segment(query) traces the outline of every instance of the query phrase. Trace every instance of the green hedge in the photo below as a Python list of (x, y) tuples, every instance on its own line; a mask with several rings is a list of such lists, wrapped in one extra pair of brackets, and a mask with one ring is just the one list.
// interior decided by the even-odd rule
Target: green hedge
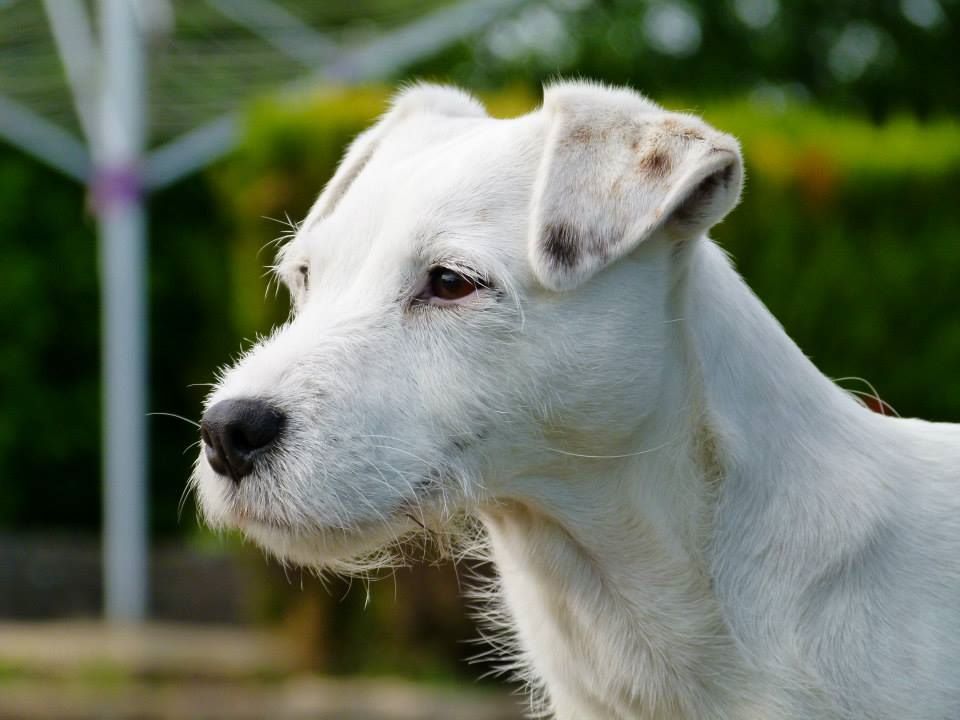
[[(826, 374), (836, 378), (855, 376), (869, 380), (884, 399), (903, 415), (957, 422), (960, 418), (960, 313), (956, 292), (960, 268), (960, 124), (951, 120), (921, 125), (904, 116), (879, 127), (854, 119), (831, 116), (811, 108), (795, 108), (780, 114), (737, 103), (704, 110), (709, 121), (741, 137), (747, 165), (747, 186), (742, 204), (713, 234), (734, 256), (741, 272), (790, 333)], [(842, 383), (852, 389), (866, 390), (862, 384)]]
[[(100, 305), (96, 232), (82, 188), (9, 148), (0, 146), (0, 395), (0, 529), (96, 529), (100, 520), (100, 439), (99, 336)], [(210, 380), (212, 367), (226, 361), (236, 345), (236, 329), (224, 319), (231, 300), (227, 295), (229, 237), (225, 220), (205, 178), (197, 177), (151, 199), (150, 279), (151, 410), (173, 412), (196, 417), (205, 388), (187, 386)], [(176, 509), (194, 454), (182, 451), (197, 438), (195, 427), (167, 417), (151, 417), (151, 523), (163, 535), (192, 526), (194, 513), (188, 510), (179, 524)]]
[(5, 149), (0, 154), (0, 324), (0, 502), (0, 527), (32, 522), (71, 525), (77, 512), (86, 525), (99, 510), (95, 482), (100, 444), (96, 426), (99, 400), (97, 377), (97, 287), (95, 247), (89, 225), (80, 215), (83, 198), (72, 183)]
[[(831, 377), (864, 376), (903, 414), (953, 421), (960, 419), (960, 319), (954, 289), (960, 271), (960, 124), (951, 120), (924, 124), (898, 117), (882, 126), (797, 105), (778, 113), (743, 101), (691, 108), (742, 140), (749, 177), (743, 203), (713, 234), (734, 255), (743, 274), (802, 347)], [(151, 409), (197, 417), (205, 388), (186, 386), (211, 380), (213, 369), (233, 357), (241, 342), (280, 319), (286, 311), (285, 297), (264, 299), (270, 241), (287, 230), (275, 220), (300, 219), (336, 165), (345, 144), (384, 109), (388, 91), (381, 87), (347, 91), (333, 90), (296, 102), (261, 102), (251, 109), (242, 144), (228, 160), (151, 200)], [(4, 282), (0, 284), (0, 393), (5, 409), (0, 415), (0, 527), (96, 527), (99, 515), (98, 300), (95, 239), (82, 190), (7, 148), (0, 148), (0, 253)], [(193, 457), (181, 451), (196, 439), (193, 427), (160, 416), (152, 420), (153, 522), (160, 532), (177, 531), (176, 506)], [(484, 98), (501, 117), (521, 113), (537, 105), (537, 97), (521, 87)], [(179, 528), (193, 526), (189, 510)]]

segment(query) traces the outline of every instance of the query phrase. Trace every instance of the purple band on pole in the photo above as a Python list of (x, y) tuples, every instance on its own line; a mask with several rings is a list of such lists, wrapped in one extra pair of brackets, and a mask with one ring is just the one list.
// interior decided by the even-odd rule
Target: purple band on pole
[(120, 167), (102, 167), (97, 169), (90, 185), (92, 205), (94, 210), (99, 216), (112, 209), (129, 205), (139, 200), (143, 192), (143, 182), (138, 168), (130, 166)]

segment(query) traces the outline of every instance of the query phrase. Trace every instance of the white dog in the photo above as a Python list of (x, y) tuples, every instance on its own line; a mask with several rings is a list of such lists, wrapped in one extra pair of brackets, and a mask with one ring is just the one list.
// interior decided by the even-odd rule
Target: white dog
[(542, 109), (511, 121), (490, 119), (476, 100), (454, 89), (423, 85), (403, 91), (383, 118), (356, 140), (277, 265), (293, 299), (292, 319), (230, 369), (210, 397), (203, 423), (204, 450), (194, 477), (207, 519), (214, 525), (236, 527), (281, 558), (311, 566), (349, 569), (383, 560), (377, 552), (421, 528), (441, 529), (459, 512), (481, 518), (496, 566), (515, 656), (544, 695), (544, 711), (559, 719), (745, 718), (960, 719), (960, 426), (884, 417), (868, 410), (818, 372), (736, 274), (725, 254), (703, 234), (737, 204), (743, 178), (737, 141), (690, 116), (668, 112), (633, 91), (564, 82), (547, 89)]

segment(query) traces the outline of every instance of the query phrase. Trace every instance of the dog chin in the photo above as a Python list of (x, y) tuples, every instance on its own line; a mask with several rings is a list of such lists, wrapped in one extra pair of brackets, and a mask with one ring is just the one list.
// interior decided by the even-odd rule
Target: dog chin
[(319, 569), (328, 568), (340, 570), (362, 569), (378, 563), (374, 561), (380, 551), (394, 543), (405, 534), (411, 531), (410, 527), (379, 522), (375, 524), (362, 524), (348, 528), (318, 528), (304, 529), (279, 525), (256, 519), (244, 518), (230, 524), (238, 528), (243, 534), (265, 550), (282, 561)]
[(266, 551), (282, 561), (319, 569), (328, 568), (344, 571), (368, 568), (376, 563), (377, 557), (384, 557), (383, 551), (408, 534), (423, 527), (420, 523), (414, 524), (409, 513), (404, 512), (405, 504), (385, 512), (376, 519), (358, 518), (341, 526), (325, 526), (320, 523), (293, 523), (272, 515), (265, 507), (262, 512), (244, 508), (230, 490), (230, 484), (208, 468), (202, 467), (196, 478), (200, 503), (206, 523), (212, 528), (239, 531)]

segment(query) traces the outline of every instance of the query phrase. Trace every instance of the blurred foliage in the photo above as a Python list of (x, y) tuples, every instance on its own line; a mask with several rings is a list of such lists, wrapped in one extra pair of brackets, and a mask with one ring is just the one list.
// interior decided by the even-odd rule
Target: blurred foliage
[[(0, 146), (0, 262), (3, 272), (0, 293), (0, 394), (4, 410), (0, 415), (0, 529), (95, 529), (100, 521), (100, 441), (99, 340), (100, 307), (97, 245), (94, 222), (86, 211), (84, 191), (75, 184), (5, 146)], [(178, 412), (195, 417), (206, 388), (187, 385), (211, 380), (212, 369), (228, 360), (237, 345), (236, 331), (227, 318), (228, 239), (226, 221), (203, 177), (196, 177), (152, 198), (150, 228), (150, 410)], [(151, 525), (162, 535), (177, 530), (178, 506), (194, 455), (183, 450), (197, 439), (195, 427), (170, 417), (151, 417)], [(193, 510), (184, 512), (184, 527), (192, 526)]]
[(73, 183), (6, 148), (0, 156), (0, 265), (4, 276), (0, 286), (0, 390), (3, 409), (0, 416), (0, 526), (37, 522), (68, 526), (78, 522), (89, 527), (97, 522), (97, 475), (100, 444), (98, 421), (98, 281), (96, 273), (96, 247), (89, 223), (80, 218), (83, 197)]
[(632, 85), (657, 98), (670, 94), (703, 99), (756, 94), (782, 103), (792, 98), (805, 99), (880, 119), (904, 109), (924, 117), (960, 111), (960, 84), (957, 80), (957, 30), (960, 23), (959, 0), (836, 0), (832, 2), (773, 0), (543, 0), (526, 4), (523, 9), (476, 36), (415, 67), (415, 73), (474, 87), (498, 87), (515, 81), (538, 82), (573, 74)]
[[(740, 102), (704, 108), (703, 115), (711, 122), (741, 138), (747, 165), (747, 186), (741, 206), (711, 234), (732, 253), (741, 274), (803, 349), (831, 378), (864, 377), (878, 389), (880, 396), (903, 415), (950, 421), (960, 420), (960, 377), (952, 370), (960, 366), (960, 325), (955, 282), (960, 275), (960, 219), (955, 188), (960, 187), (960, 122), (944, 121), (923, 125), (905, 117), (895, 117), (881, 127), (803, 107), (777, 113)], [(841, 382), (851, 390), (869, 390), (863, 383)]]
[[(668, 102), (675, 109), (693, 110), (742, 139), (749, 177), (743, 203), (713, 234), (735, 256), (743, 275), (806, 352), (832, 377), (866, 376), (901, 413), (949, 421), (960, 418), (960, 378), (950, 369), (960, 367), (960, 321), (956, 312), (955, 278), (960, 276), (960, 217), (955, 200), (960, 181), (960, 125), (954, 121), (919, 122), (904, 114), (878, 124), (792, 101), (786, 109), (754, 99), (705, 103)], [(151, 410), (197, 418), (205, 388), (187, 386), (211, 381), (214, 368), (230, 361), (244, 339), (266, 330), (286, 314), (286, 298), (266, 294), (264, 266), (271, 262), (270, 242), (289, 229), (281, 223), (302, 218), (350, 139), (386, 107), (386, 88), (332, 90), (295, 102), (261, 102), (252, 109), (243, 142), (231, 158), (206, 173), (151, 199)], [(0, 359), (0, 389), (7, 411), (0, 416), (0, 527), (96, 527), (99, 518), (98, 305), (95, 243), (92, 223), (82, 213), (84, 198), (75, 186), (7, 149), (0, 154), (0, 262), (6, 271), (0, 289), (0, 332), (6, 340)], [(194, 427), (171, 418), (154, 416), (152, 423), (152, 526), (161, 534), (177, 530), (177, 508), (194, 455), (183, 450), (196, 439)], [(538, 99), (518, 86), (483, 97), (499, 116), (515, 115), (533, 107)], [(193, 527), (190, 502), (180, 527)]]
[(424, 562), (390, 573), (371, 583), (333, 577), (325, 578), (323, 582), (305, 573), (298, 573), (294, 579), (274, 564), (267, 567), (262, 584), (261, 620), (279, 621), (296, 648), (301, 667), (329, 674), (401, 675), (428, 682), (472, 681), (492, 669), (489, 658), (478, 664), (468, 662), (490, 648), (476, 644), (480, 634), (468, 613), (468, 603), (462, 591), (462, 577), (479, 570), (449, 563)]

